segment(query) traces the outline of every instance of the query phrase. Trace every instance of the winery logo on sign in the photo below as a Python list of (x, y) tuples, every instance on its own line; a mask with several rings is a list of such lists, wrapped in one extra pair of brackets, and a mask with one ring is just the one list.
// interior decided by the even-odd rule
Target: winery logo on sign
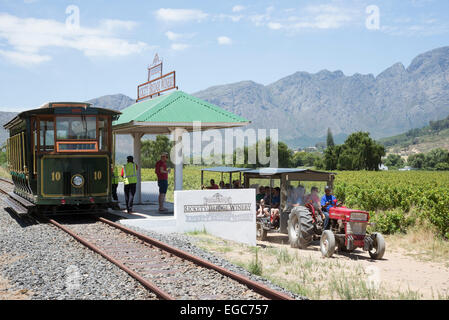
[(203, 197), (203, 204), (184, 205), (184, 211), (186, 218), (186, 222), (211, 221), (252, 221), (254, 215), (251, 203), (232, 203), (232, 197), (226, 197), (217, 192), (211, 197)]

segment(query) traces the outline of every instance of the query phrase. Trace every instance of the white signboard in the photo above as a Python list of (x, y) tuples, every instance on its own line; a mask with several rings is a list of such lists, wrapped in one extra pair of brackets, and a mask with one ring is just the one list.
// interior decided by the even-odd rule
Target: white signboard
[(175, 72), (174, 71), (160, 77), (138, 86), (138, 100), (146, 98), (163, 92), (169, 90), (176, 88)]
[(205, 190), (175, 191), (175, 211), (174, 213), (177, 225), (177, 230), (183, 232), (200, 231), (204, 230), (208, 233), (223, 238), (256, 246), (256, 220), (255, 189), (217, 189), (215, 190)]

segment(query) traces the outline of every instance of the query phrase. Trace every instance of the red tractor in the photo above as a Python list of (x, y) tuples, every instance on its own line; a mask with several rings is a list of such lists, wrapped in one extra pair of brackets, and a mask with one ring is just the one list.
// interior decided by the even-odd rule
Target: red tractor
[[(373, 259), (381, 259), (385, 251), (385, 241), (380, 233), (367, 234), (366, 229), (369, 224), (369, 212), (348, 209), (334, 202), (329, 211), (329, 230), (323, 230), (323, 223), (320, 205), (315, 203), (315, 207), (310, 203), (305, 206), (289, 202), (289, 190), (296, 184), (307, 182), (317, 183), (324, 182), (328, 186), (332, 187), (336, 173), (297, 168), (261, 168), (259, 169), (238, 169), (244, 173), (244, 187), (258, 189), (258, 184), (273, 187), (275, 181), (279, 181), (281, 200), (280, 198), (279, 214), (276, 220), (271, 217), (256, 218), (256, 239), (262, 241), (267, 240), (268, 233), (275, 233), (288, 234), (289, 242), (292, 247), (299, 248), (305, 248), (316, 238), (321, 237), (320, 245), (322, 254), (326, 257), (331, 257), (337, 247), (341, 251), (350, 252), (357, 248), (362, 248), (369, 253)], [(255, 185), (251, 184), (252, 181), (259, 183)], [(233, 170), (232, 167), (226, 170)]]
[(295, 231), (297, 235), (296, 243), (298, 248), (306, 248), (312, 241), (314, 236), (321, 236), (320, 243), (320, 250), (324, 257), (331, 257), (335, 251), (336, 247), (341, 251), (346, 252), (350, 252), (357, 248), (361, 248), (365, 251), (368, 251), (372, 259), (381, 259), (385, 251), (385, 242), (382, 235), (378, 233), (367, 234), (366, 229), (369, 224), (369, 213), (364, 211), (350, 209), (339, 204), (334, 200), (333, 206), (329, 208), (329, 230), (322, 230), (322, 221), (321, 216), (317, 211), (315, 207), (308, 203), (305, 207), (295, 207), (290, 214), (290, 219), (294, 224)]

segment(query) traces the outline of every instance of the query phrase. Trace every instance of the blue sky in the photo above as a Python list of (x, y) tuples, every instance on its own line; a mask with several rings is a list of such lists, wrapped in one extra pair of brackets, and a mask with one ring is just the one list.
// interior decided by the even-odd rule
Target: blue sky
[(407, 67), (415, 56), (429, 50), (449, 45), (449, 0), (389, 0), (265, 1), (154, 1), (16, 0), (0, 0), (0, 111), (17, 111), (36, 107), (47, 101), (82, 101), (108, 94), (122, 93), (135, 98), (137, 85), (147, 79), (146, 68), (152, 61), (156, 52), (164, 60), (164, 72), (176, 70), (179, 89), (191, 93), (216, 85), (246, 80), (251, 80), (266, 85), (298, 71), (317, 72), (323, 69), (342, 70), (347, 76), (357, 73), (377, 75), (396, 62), (401, 62)]

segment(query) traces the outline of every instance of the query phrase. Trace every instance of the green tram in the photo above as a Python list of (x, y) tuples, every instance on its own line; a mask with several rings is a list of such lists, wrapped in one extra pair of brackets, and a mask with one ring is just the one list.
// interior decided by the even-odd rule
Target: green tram
[(9, 131), (10, 137), (7, 141), (7, 156), (9, 169), (14, 183), (14, 194), (20, 196), (22, 204), (27, 203), (28, 213), (34, 212), (45, 213), (75, 213), (100, 211), (112, 207), (116, 207), (116, 203), (112, 201), (111, 187), (114, 147), (112, 135), (112, 121), (118, 119), (120, 112), (112, 110), (92, 107), (90, 103), (50, 102), (39, 108), (23, 112), (3, 126)]

